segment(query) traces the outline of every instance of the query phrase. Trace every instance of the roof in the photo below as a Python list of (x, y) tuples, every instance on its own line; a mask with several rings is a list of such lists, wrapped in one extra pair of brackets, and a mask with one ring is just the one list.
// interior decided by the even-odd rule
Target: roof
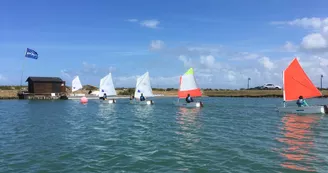
[(63, 82), (63, 80), (61, 78), (57, 77), (28, 77), (26, 81), (27, 83), (27, 81), (42, 82)]

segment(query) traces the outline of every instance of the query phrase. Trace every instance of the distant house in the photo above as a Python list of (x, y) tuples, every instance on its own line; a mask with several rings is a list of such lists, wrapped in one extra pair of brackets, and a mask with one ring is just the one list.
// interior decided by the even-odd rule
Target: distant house
[(28, 77), (26, 81), (27, 83), (28, 81), (28, 91), (29, 93), (38, 94), (43, 94), (58, 93), (62, 93), (66, 92), (65, 81), (58, 77)]

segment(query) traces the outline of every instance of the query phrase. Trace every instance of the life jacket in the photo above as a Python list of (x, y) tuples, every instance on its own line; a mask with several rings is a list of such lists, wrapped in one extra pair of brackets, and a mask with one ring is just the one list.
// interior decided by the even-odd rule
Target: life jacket
[(300, 100), (297, 100), (296, 104), (299, 105), (303, 105), (304, 104), (304, 100), (302, 99), (298, 99)]

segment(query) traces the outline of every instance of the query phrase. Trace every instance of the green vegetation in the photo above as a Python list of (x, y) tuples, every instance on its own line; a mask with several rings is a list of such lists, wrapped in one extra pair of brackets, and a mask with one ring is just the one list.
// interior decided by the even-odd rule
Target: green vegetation
[(85, 90), (97, 90), (100, 88), (90, 85), (84, 85), (82, 89)]
[(128, 89), (124, 89), (117, 94), (119, 95), (133, 95), (135, 91), (135, 89), (130, 88)]
[(0, 90), (18, 90), (25, 89), (28, 87), (26, 86), (0, 86)]
[(167, 88), (166, 91), (178, 91), (178, 89), (172, 88)]

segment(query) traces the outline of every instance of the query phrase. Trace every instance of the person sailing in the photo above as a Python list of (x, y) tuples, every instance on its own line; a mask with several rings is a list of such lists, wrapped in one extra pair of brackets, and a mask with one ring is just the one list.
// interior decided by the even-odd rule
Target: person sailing
[(143, 97), (143, 93), (141, 93), (140, 100), (141, 101), (145, 101), (146, 100), (144, 96)]
[(299, 107), (309, 106), (305, 100), (304, 101), (303, 96), (299, 96), (299, 98), (296, 103), (298, 106)]
[(107, 95), (108, 94), (104, 93), (103, 98), (103, 100), (107, 100)]
[(186, 98), (186, 102), (188, 103), (193, 102), (193, 100), (191, 96), (190, 95), (189, 93)]

